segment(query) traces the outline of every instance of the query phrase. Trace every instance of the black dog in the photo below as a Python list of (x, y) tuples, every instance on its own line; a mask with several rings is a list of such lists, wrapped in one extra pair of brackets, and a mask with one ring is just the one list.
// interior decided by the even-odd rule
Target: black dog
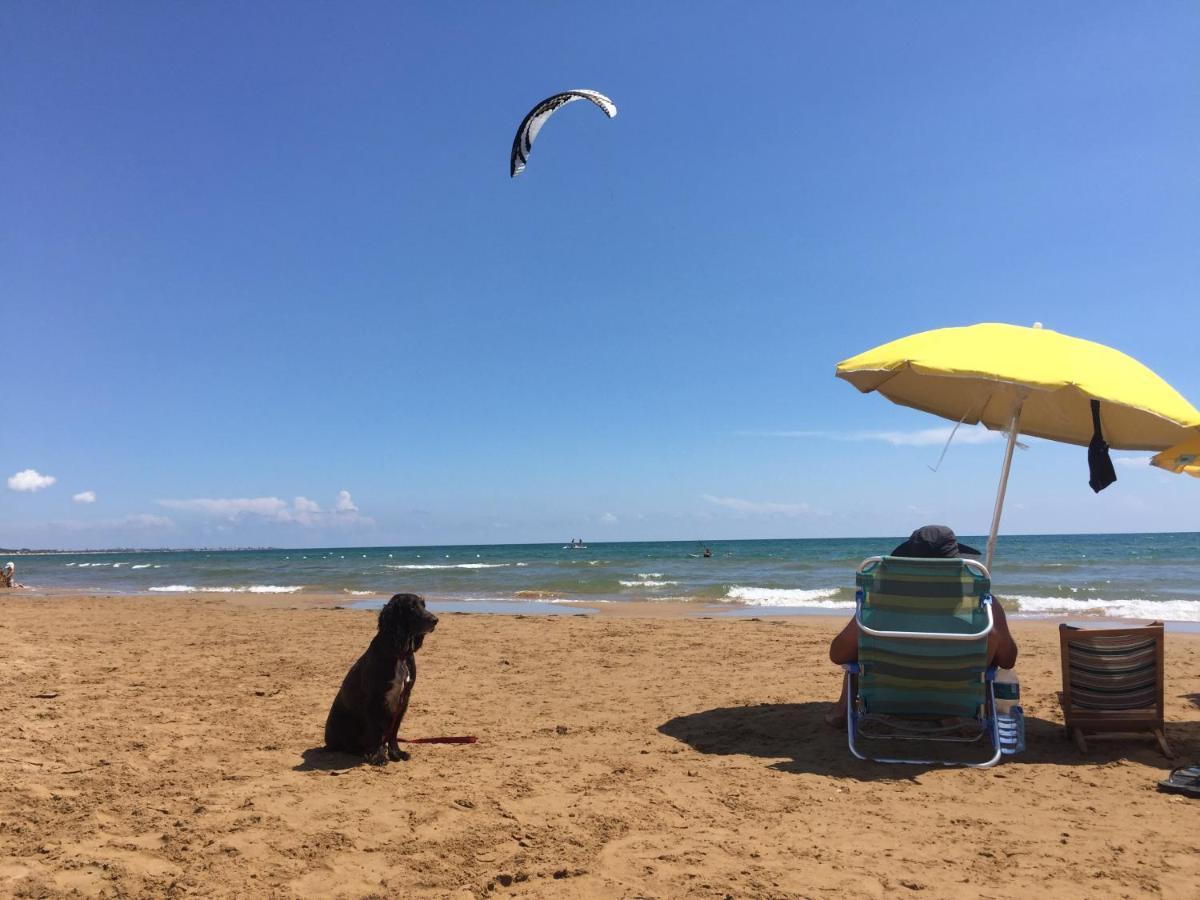
[(415, 653), (421, 646), (425, 635), (433, 631), (437, 624), (437, 617), (427, 611), (423, 597), (407, 593), (394, 595), (379, 613), (378, 631), (368, 648), (348, 672), (334, 701), (325, 725), (325, 742), (327, 749), (363, 755), (374, 765), (384, 765), (387, 758), (394, 761), (407, 760), (410, 755), (399, 748), (397, 736), (416, 678)]

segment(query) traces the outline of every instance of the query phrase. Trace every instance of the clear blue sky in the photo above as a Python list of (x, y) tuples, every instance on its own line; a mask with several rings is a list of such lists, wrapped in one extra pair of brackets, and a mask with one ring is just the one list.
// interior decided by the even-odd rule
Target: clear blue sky
[[(929, 520), (972, 534), (987, 530), (1002, 444), (958, 440), (935, 475), (940, 442), (894, 446), (895, 439), (946, 423), (859, 393), (832, 376), (837, 361), (907, 332), (982, 321), (1033, 322), (1118, 347), (1150, 365), (1195, 403), (1200, 397), (1194, 314), (1200, 271), (1200, 15), (1196, 4), (728, 3), (548, 4), (6, 3), (0, 13), (0, 313), (4, 335), (0, 476), (33, 470), (56, 481), (39, 490), (0, 489), (0, 545), (52, 546), (415, 543), (902, 534)], [(1084, 449), (1034, 442), (1015, 462), (1006, 532), (1196, 530), (1200, 483), (1122, 461), (1116, 486), (1091, 494)], [(515, 125), (534, 101), (571, 86), (601, 89), (620, 106), (612, 122), (583, 102), (561, 110), (542, 132), (525, 175), (511, 181), (506, 163)]]

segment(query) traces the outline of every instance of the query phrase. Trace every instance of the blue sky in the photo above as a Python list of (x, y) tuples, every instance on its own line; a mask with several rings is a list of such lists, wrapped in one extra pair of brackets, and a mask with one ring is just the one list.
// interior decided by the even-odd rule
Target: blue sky
[[(1003, 448), (997, 440), (956, 440), (936, 474), (944, 422), (857, 392), (832, 376), (837, 361), (908, 332), (983, 321), (1031, 322), (1115, 346), (1153, 367), (1193, 402), (1200, 401), (1200, 369), (1192, 323), (1200, 263), (1200, 10), (1195, 5), (882, 3), (494, 4), (137, 3), (97, 4), (7, 4), (0, 13), (0, 317), (4, 330), (0, 475), (34, 471), (0, 491), (0, 546), (303, 545), (903, 534), (929, 520), (972, 534), (986, 530)], [(1016, 460), (1003, 529), (1010, 532), (1196, 530), (1200, 484), (1128, 460), (1103, 495), (1088, 490), (1085, 450), (1034, 441)], [(612, 122), (583, 102), (561, 110), (542, 131), (525, 175), (511, 181), (506, 163), (515, 125), (536, 100), (571, 86), (604, 90), (621, 110)]]

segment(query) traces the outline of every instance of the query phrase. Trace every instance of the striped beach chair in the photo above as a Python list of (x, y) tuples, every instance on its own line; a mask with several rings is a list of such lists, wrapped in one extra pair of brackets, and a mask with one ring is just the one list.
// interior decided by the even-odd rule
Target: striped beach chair
[(1125, 628), (1084, 628), (1060, 624), (1060, 637), (1063, 683), (1061, 700), (1067, 732), (1081, 752), (1087, 753), (1085, 734), (1113, 734), (1135, 732), (1152, 732), (1164, 756), (1173, 756), (1164, 732), (1164, 626), (1160, 621), (1144, 626)]
[[(847, 717), (849, 749), (856, 757), (880, 762), (958, 765), (981, 767), (992, 766), (1002, 757), (1001, 740), (994, 713), (993, 681), (996, 668), (988, 666), (988, 636), (993, 626), (989, 572), (975, 560), (870, 557), (857, 570), (856, 619), (860, 633), (857, 662), (845, 665), (848, 703)], [(937, 744), (976, 744), (989, 747), (988, 756), (972, 761), (948, 758), (944, 745), (937, 759), (879, 755), (866, 746), (873, 740), (878, 747), (898, 741), (917, 741), (928, 750), (938, 749)]]

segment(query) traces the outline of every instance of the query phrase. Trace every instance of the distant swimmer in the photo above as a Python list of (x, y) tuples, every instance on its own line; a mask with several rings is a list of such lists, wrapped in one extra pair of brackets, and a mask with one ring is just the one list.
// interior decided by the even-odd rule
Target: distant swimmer
[(10, 561), (4, 567), (0, 576), (0, 587), (9, 588), (24, 588), (23, 584), (19, 583), (14, 580), (15, 570), (15, 564)]
[(712, 553), (711, 548), (705, 547), (703, 551), (703, 558), (712, 558)]

